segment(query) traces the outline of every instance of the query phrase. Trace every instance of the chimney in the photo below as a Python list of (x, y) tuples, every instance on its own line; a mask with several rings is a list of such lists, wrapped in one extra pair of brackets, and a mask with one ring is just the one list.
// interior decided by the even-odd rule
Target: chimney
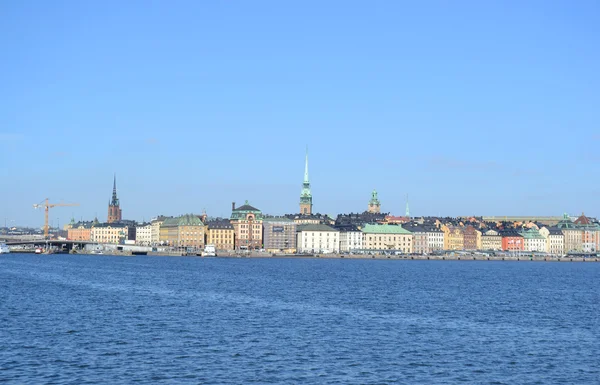
[(232, 211), (235, 210), (235, 202), (232, 202)]

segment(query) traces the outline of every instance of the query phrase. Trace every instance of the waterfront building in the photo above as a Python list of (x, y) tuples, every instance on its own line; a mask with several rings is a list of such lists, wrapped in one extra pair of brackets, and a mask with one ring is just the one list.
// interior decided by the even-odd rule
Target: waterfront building
[(380, 213), (380, 202), (378, 198), (376, 190), (373, 190), (371, 199), (369, 202), (367, 211), (370, 213)]
[(309, 179), (308, 166), (308, 151), (307, 149), (305, 160), (305, 167), (303, 184), (300, 197), (300, 213), (304, 215), (308, 215), (312, 214), (312, 197)]
[(482, 245), (481, 242), (481, 232), (471, 225), (467, 225), (464, 229), (463, 234), (463, 248), (466, 250), (480, 250)]
[(339, 253), (339, 231), (336, 229), (330, 226), (322, 224), (309, 224), (305, 225), (297, 225), (297, 235), (296, 247), (299, 253)]
[(204, 248), (205, 232), (205, 226), (201, 219), (197, 215), (191, 214), (187, 214), (179, 217), (178, 220), (178, 244), (174, 245), (176, 246), (188, 249), (198, 250)]
[(401, 251), (405, 253), (413, 253), (413, 234), (399, 225), (389, 225), (385, 224), (381, 225), (377, 224), (367, 224), (362, 227), (363, 237), (363, 248), (369, 250), (392, 250)]
[(502, 237), (498, 231), (493, 229), (491, 229), (482, 233), (481, 238), (481, 244), (482, 242), (481, 250), (490, 250), (497, 251), (502, 250)]
[(585, 253), (595, 253), (599, 249), (600, 245), (600, 226), (596, 223), (594, 223), (587, 217), (583, 213), (580, 217), (576, 219), (574, 223), (581, 232), (581, 236), (582, 242), (581, 247), (581, 251)]
[(90, 241), (99, 243), (120, 244), (124, 244), (125, 241), (132, 238), (135, 239), (135, 229), (133, 229), (133, 236), (130, 236), (130, 230), (127, 225), (120, 223), (98, 223), (91, 228), (90, 237)]
[(547, 241), (545, 237), (540, 234), (539, 230), (535, 227), (531, 227), (527, 229), (522, 229), (519, 233), (523, 236), (523, 240), (524, 244), (523, 247), (525, 251), (534, 252), (546, 252), (547, 245)]
[(564, 253), (575, 252), (579, 252), (583, 251), (583, 242), (582, 231), (574, 224), (566, 213), (565, 213), (562, 220), (557, 224), (557, 228), (558, 228), (563, 232), (564, 238)]
[(296, 253), (297, 229), (297, 224), (291, 219), (284, 217), (271, 217), (269, 218), (264, 218), (262, 223), (263, 227), (263, 233), (264, 249), (268, 252), (272, 252), (277, 253), (281, 252), (286, 253)]
[(450, 225), (442, 225), (441, 229), (444, 233), (444, 250), (464, 250), (464, 228), (460, 226)]
[(156, 218), (151, 220), (151, 245), (158, 245), (160, 242), (160, 228), (163, 222), (163, 221), (167, 218), (163, 216), (160, 216)]
[(116, 175), (115, 173), (113, 184), (113, 188), (112, 197), (110, 201), (109, 200), (107, 223), (114, 223), (122, 221), (122, 211), (120, 207), (120, 202), (117, 196), (116, 185)]
[(71, 225), (67, 230), (67, 239), (75, 241), (91, 241), (91, 229), (95, 222), (88, 221), (86, 222), (78, 222)]
[(138, 245), (148, 246), (152, 244), (152, 225), (149, 223), (143, 223), (145, 224), (140, 224), (135, 227), (136, 236), (135, 239)]
[(164, 218), (160, 225), (159, 234), (159, 245), (176, 246), (179, 240), (178, 218), (171, 217), (167, 218)]
[(205, 230), (205, 226), (201, 219), (196, 215), (192, 214), (188, 214), (173, 218), (165, 218), (160, 227), (159, 240), (159, 244), (166, 245), (173, 247), (184, 248), (194, 250), (198, 250), (204, 248)]
[(413, 253), (424, 255), (430, 253), (427, 239), (428, 238), (426, 229), (421, 226), (406, 226), (406, 230), (410, 231), (414, 237), (412, 237), (413, 243)]
[(564, 255), (564, 234), (560, 229), (556, 227), (544, 226), (539, 230), (540, 234), (546, 238), (546, 252), (555, 255)]
[(444, 249), (444, 232), (436, 227), (434, 226), (424, 226), (427, 236), (427, 248), (429, 253), (440, 251)]
[(262, 239), (262, 227), (263, 215), (260, 210), (252, 206), (246, 200), (245, 204), (238, 208), (235, 207), (235, 202), (232, 203), (232, 213), (230, 219), (235, 231), (235, 249), (240, 250), (248, 250), (261, 249), (263, 244)]
[(520, 251), (524, 250), (524, 243), (523, 236), (515, 230), (511, 229), (509, 230), (505, 230), (500, 233), (502, 236), (502, 251)]
[(230, 221), (225, 219), (217, 220), (207, 222), (207, 239), (206, 244), (211, 244), (215, 246), (216, 250), (225, 251), (230, 251), (234, 250), (235, 244), (235, 233), (234, 228)]
[(343, 226), (334, 226), (340, 233), (339, 237), (340, 241), (340, 252), (353, 252), (357, 250), (361, 250), (363, 247), (363, 233), (357, 226), (353, 225), (347, 225)]

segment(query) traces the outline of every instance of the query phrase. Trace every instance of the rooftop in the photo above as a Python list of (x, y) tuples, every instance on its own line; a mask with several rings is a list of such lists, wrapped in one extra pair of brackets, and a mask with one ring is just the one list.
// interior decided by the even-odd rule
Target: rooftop
[(366, 224), (362, 229), (363, 233), (391, 234), (411, 234), (411, 232), (405, 229), (399, 225), (384, 225)]

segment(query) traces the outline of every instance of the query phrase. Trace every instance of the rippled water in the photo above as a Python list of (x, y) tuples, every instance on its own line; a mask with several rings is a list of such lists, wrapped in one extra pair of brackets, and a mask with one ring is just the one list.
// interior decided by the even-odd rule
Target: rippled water
[(304, 384), (479, 383), (498, 384), (600, 383), (600, 264), (572, 263), (486, 262), (285, 259), (243, 259), (82, 256), (44, 256), (11, 254), (0, 256), (0, 382), (17, 383), (89, 384), (162, 383), (222, 384), (271, 383)]

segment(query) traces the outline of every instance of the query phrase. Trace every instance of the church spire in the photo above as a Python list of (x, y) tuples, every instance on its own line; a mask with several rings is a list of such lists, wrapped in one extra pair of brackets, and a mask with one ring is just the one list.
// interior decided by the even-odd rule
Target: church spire
[(308, 162), (308, 145), (306, 148), (305, 163), (304, 182), (304, 184), (308, 184), (309, 182)]
[(113, 206), (119, 206), (119, 203), (117, 195), (116, 186), (116, 172), (114, 175), (113, 188), (112, 195), (112, 199), (110, 204)]
[(409, 218), (410, 218), (409, 202), (408, 195), (407, 193), (406, 198), (406, 207), (405, 216)]
[(301, 193), (300, 198), (300, 213), (308, 215), (312, 213), (312, 196), (310, 186), (308, 168), (308, 147), (306, 148), (305, 163), (305, 168), (303, 184)]

